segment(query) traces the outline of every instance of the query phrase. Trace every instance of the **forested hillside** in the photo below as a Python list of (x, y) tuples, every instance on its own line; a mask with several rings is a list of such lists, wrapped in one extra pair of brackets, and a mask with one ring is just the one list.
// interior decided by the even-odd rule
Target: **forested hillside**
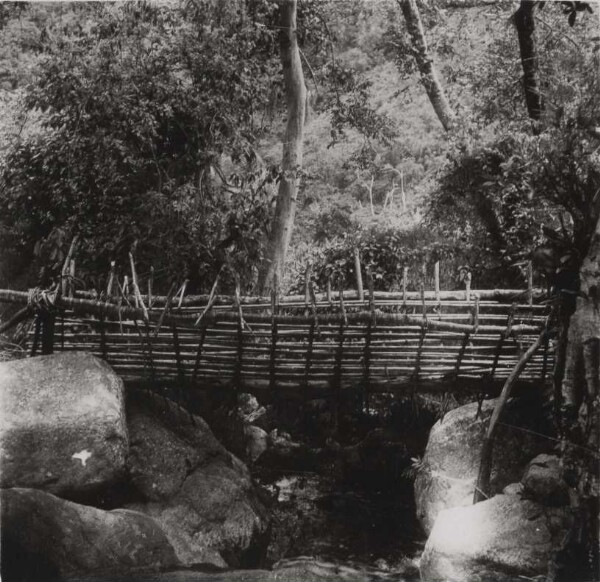
[[(60, 263), (75, 233), (80, 233), (80, 274), (101, 282), (112, 259), (122, 263), (133, 246), (144, 270), (152, 266), (167, 279), (186, 276), (194, 288), (208, 288), (224, 261), (240, 272), (246, 290), (254, 287), (278, 187), (286, 109), (277, 48), (276, 3), (259, 1), (222, 3), (207, 1), (194, 3), (106, 4), (3, 3), (0, 60), (2, 128), (3, 279), (14, 285), (34, 284), (41, 263)], [(298, 34), (308, 98), (304, 134), (304, 159), (291, 247), (284, 271), (284, 287), (291, 285), (310, 262), (317, 285), (332, 275), (351, 279), (352, 249), (358, 245), (380, 288), (396, 286), (403, 265), (420, 272), (421, 265), (442, 257), (445, 285), (456, 286), (467, 268), (479, 285), (522, 282), (524, 262), (534, 249), (552, 247), (549, 253), (572, 254), (573, 221), (558, 192), (550, 192), (545, 183), (570, 179), (560, 161), (582, 123), (594, 125), (598, 109), (595, 88), (598, 41), (598, 15), (551, 3), (535, 12), (535, 32), (546, 132), (532, 132), (526, 104), (513, 2), (429, 2), (419, 6), (430, 53), (457, 121), (453, 131), (445, 132), (421, 83), (414, 48), (398, 3), (391, 0), (312, 3), (299, 3)]]

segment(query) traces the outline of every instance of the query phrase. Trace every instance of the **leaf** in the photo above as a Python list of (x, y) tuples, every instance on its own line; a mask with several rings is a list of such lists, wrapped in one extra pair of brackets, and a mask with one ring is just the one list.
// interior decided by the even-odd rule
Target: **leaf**
[(569, 16), (568, 20), (569, 26), (573, 27), (575, 23), (576, 19), (576, 12), (574, 11), (570, 13)]

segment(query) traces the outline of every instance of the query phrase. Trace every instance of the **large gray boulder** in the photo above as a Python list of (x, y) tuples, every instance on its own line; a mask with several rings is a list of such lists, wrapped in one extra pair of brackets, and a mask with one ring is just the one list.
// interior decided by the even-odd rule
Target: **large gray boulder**
[(89, 354), (71, 352), (0, 363), (0, 402), (3, 420), (0, 424), (0, 483), (2, 487), (25, 487), (38, 488), (69, 499), (87, 498), (102, 489), (106, 490), (124, 477), (128, 447), (128, 435), (124, 407), (123, 383), (106, 363)]
[(547, 507), (523, 498), (516, 494), (502, 494), (475, 505), (447, 509), (440, 512), (425, 547), (420, 563), (421, 579), (430, 582), (442, 581), (447, 582), (511, 582), (528, 577), (545, 576), (553, 551), (563, 538), (571, 524), (570, 513), (567, 508)]
[(36, 581), (58, 579), (79, 575), (92, 575), (123, 574), (153, 571), (180, 566), (172, 546), (158, 525), (146, 515), (122, 509), (107, 511), (66, 501), (43, 491), (33, 489), (13, 488), (0, 491), (2, 531), (2, 576), (4, 580), (27, 580)]
[(177, 407), (174, 403), (147, 395), (143, 397), (138, 396), (128, 404), (128, 419), (131, 442), (129, 465), (131, 479), (140, 500), (128, 505), (131, 509), (145, 513), (158, 522), (171, 542), (181, 562), (185, 565), (208, 563), (222, 567), (238, 567), (247, 564), (255, 565), (266, 548), (270, 522), (269, 513), (263, 503), (246, 466), (224, 448), (217, 440), (204, 420)]
[[(483, 440), (496, 400), (487, 400), (482, 403), (481, 414), (477, 417), (477, 402), (465, 405), (448, 412), (431, 430), (423, 461), (415, 481), (415, 498), (418, 518), (426, 533), (430, 533), (437, 515), (444, 509), (472, 504), (475, 485), (479, 469)], [(492, 493), (497, 493), (510, 483), (519, 481), (528, 462), (538, 454), (550, 451), (555, 443), (542, 434), (551, 431), (550, 424), (546, 422), (544, 412), (537, 401), (533, 402), (515, 399), (509, 402), (495, 440), (491, 478)]]

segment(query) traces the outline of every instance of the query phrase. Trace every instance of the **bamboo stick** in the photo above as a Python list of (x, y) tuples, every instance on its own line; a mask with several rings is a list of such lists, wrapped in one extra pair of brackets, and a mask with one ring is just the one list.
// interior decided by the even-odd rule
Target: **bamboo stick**
[(75, 251), (78, 241), (78, 235), (75, 235), (72, 240), (63, 265), (61, 273), (61, 282), (59, 294), (63, 296), (67, 295), (68, 287), (68, 271), (70, 267), (70, 263)]
[(75, 266), (75, 259), (72, 258), (70, 261), (69, 275), (68, 289), (68, 293), (69, 297), (73, 297), (74, 295), (74, 291), (75, 275), (76, 271)]
[(533, 304), (533, 269), (532, 262), (530, 259), (527, 264), (527, 302), (530, 306)]
[(439, 261), (436, 261), (434, 265), (434, 285), (436, 300), (439, 305), (441, 301), (440, 290), (440, 266)]
[(147, 282), (147, 289), (148, 309), (151, 309), (153, 305), (153, 295), (152, 297), (153, 289), (154, 272), (154, 268), (152, 265), (150, 268), (150, 275)]
[(4, 333), (14, 326), (17, 325), (29, 317), (33, 316), (33, 308), (29, 305), (21, 309), (5, 322), (0, 325), (0, 334)]
[(107, 297), (110, 301), (110, 299), (112, 295), (113, 283), (115, 275), (115, 261), (111, 261), (110, 266), (109, 280), (108, 280), (106, 292)]
[(472, 276), (471, 272), (467, 272), (465, 280), (465, 301), (470, 301), (471, 287)]
[(489, 422), (484, 441), (481, 456), (481, 460), (474, 495), (473, 503), (475, 504), (488, 498), (490, 493), (490, 480), (493, 458), (493, 451), (494, 439), (499, 420), (514, 385), (519, 376), (531, 358), (543, 343), (547, 332), (544, 329), (537, 339), (527, 350), (515, 366), (504, 385)]
[[(356, 246), (354, 249), (354, 260), (355, 274), (357, 290), (357, 296), (360, 301), (364, 301), (364, 295), (362, 275), (361, 269), (360, 254), (359, 250)], [(342, 294), (344, 293), (341, 291), (339, 292)]]
[[(527, 289), (489, 289), (473, 290), (469, 288), (469, 293), (479, 295), (481, 300), (512, 300), (519, 297), (526, 299)], [(209, 295), (189, 295), (183, 299), (181, 307), (190, 306), (202, 306), (208, 301)], [(242, 305), (247, 306), (260, 304), (269, 305), (270, 298), (261, 296), (247, 296), (241, 298)], [(465, 291), (441, 290), (440, 295), (441, 299), (450, 300), (465, 301)], [(376, 291), (376, 297), (381, 300), (403, 300), (403, 293), (396, 292)], [(304, 295), (290, 295), (280, 298), (281, 305), (292, 303), (303, 304)], [(216, 300), (216, 305), (233, 305), (233, 297), (228, 295), (219, 295)], [(547, 290), (543, 288), (533, 288), (533, 299), (542, 299), (548, 296)], [(358, 300), (357, 290), (348, 290), (343, 292), (345, 300)], [(407, 299), (420, 299), (420, 292), (407, 292)], [(155, 305), (160, 306), (164, 305), (165, 296), (155, 296)], [(84, 298), (93, 296), (90, 291), (79, 291), (77, 295)], [(319, 302), (328, 300), (326, 293), (319, 293), (316, 298)], [(432, 300), (436, 299), (434, 290), (426, 292), (426, 298)], [(332, 301), (340, 300), (338, 291), (332, 291)], [(0, 301), (3, 295), (0, 291)]]
[(139, 307), (141, 306), (143, 318), (145, 322), (149, 322), (149, 314), (146, 308), (139, 288), (136, 270), (133, 256), (131, 252), (129, 252), (130, 265), (132, 276), (132, 284), (134, 292), (136, 299), (136, 306)]

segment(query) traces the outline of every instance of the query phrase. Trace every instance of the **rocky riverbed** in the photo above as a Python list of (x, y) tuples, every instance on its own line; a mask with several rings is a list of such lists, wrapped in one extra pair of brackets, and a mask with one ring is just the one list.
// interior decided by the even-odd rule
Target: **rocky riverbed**
[(513, 400), (508, 407), (492, 470), (493, 498), (471, 505), (482, 439), (495, 402), (471, 403), (448, 412), (429, 430), (434, 418), (415, 410), (411, 401), (382, 402), (378, 413), (362, 411), (339, 415), (332, 432), (332, 415), (322, 403), (313, 402), (307, 416), (290, 422), (283, 411), (260, 405), (255, 398), (245, 394), (233, 419), (231, 406), (213, 414), (206, 408), (208, 422), (163, 395), (126, 389), (108, 365), (87, 354), (60, 354), (0, 364), (0, 388), (4, 417), (0, 429), (2, 471), (2, 577), (5, 582), (59, 582), (67, 580), (131, 580), (189, 582), (200, 580), (354, 580), (452, 580), (491, 579), (502, 582), (545, 575), (555, 548), (570, 527), (569, 488), (563, 479), (548, 418), (535, 396)]

